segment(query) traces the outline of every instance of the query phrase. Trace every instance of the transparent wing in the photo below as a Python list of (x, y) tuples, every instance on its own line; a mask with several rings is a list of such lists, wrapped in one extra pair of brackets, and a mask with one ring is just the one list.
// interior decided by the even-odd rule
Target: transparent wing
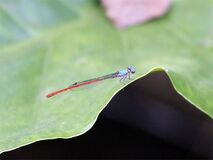
[(94, 82), (103, 80), (112, 78), (116, 78), (118, 76), (119, 72), (115, 72), (115, 73), (110, 74), (95, 78), (86, 80), (84, 81), (76, 82), (73, 84), (72, 85), (82, 84), (83, 83), (90, 82)]

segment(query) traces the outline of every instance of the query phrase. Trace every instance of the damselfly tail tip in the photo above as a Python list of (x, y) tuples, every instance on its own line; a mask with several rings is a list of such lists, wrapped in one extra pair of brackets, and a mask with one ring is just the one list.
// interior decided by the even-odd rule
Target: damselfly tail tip
[(48, 94), (47, 93), (46, 98), (49, 98), (53, 96), (52, 94)]

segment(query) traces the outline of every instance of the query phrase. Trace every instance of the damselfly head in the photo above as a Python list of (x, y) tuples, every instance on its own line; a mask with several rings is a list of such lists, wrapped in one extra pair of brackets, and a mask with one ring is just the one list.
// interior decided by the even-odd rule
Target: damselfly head
[(127, 70), (133, 74), (136, 72), (135, 68), (131, 66), (129, 66), (128, 65)]

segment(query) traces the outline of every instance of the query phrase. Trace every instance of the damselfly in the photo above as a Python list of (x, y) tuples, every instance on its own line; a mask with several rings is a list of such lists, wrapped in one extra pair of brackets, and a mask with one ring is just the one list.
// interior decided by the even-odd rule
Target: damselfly
[(62, 92), (73, 89), (74, 88), (75, 88), (86, 85), (96, 82), (102, 81), (102, 80), (114, 78), (121, 77), (120, 80), (120, 82), (125, 80), (126, 78), (130, 79), (131, 74), (134, 74), (135, 72), (135, 68), (131, 66), (128, 66), (127, 69), (120, 70), (114, 73), (110, 74), (95, 78), (79, 82), (77, 82), (68, 87), (65, 88), (54, 92), (52, 92), (46, 95), (47, 98), (51, 97)]

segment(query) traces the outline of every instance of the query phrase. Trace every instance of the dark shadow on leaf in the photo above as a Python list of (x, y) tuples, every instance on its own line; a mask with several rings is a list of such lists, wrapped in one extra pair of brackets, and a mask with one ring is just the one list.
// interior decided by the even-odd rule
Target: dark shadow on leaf
[(138, 80), (134, 83), (127, 87), (116, 95), (105, 109), (104, 111), (104, 115), (114, 120), (127, 124), (131, 126), (142, 130), (158, 137), (166, 141), (166, 142), (174, 144), (180, 147), (198, 154), (205, 155), (211, 155), (212, 150), (213, 146), (213, 122), (211, 118), (202, 112), (190, 103), (184, 98), (176, 92), (171, 83), (171, 82), (165, 72), (153, 72), (142, 78)]

